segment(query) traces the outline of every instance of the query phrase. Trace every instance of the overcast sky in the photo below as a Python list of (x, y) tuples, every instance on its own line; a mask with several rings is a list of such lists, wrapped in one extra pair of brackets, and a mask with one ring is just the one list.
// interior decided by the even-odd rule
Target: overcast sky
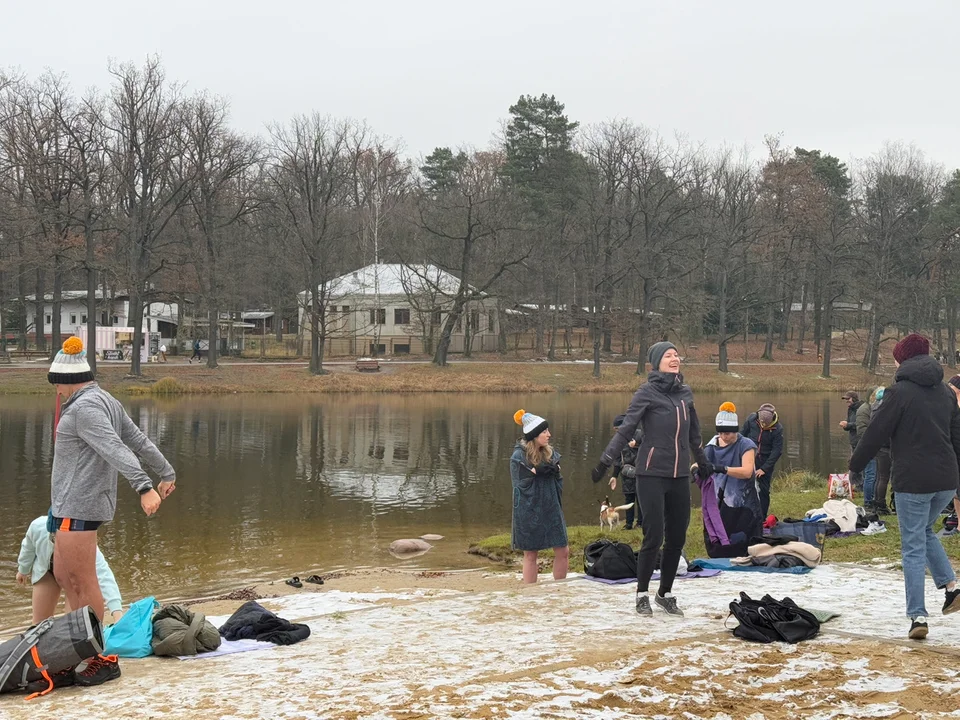
[(407, 152), (415, 156), (443, 145), (488, 146), (519, 94), (556, 94), (571, 118), (585, 124), (623, 116), (671, 135), (676, 132), (711, 145), (747, 146), (760, 156), (764, 135), (782, 133), (787, 146), (817, 147), (846, 161), (871, 155), (887, 140), (911, 142), (949, 169), (960, 167), (959, 1), (953, 0), (851, 0), (780, 2), (746, 0), (595, 2), (562, 0), (402, 1), (184, 0), (144, 3), (127, 0), (49, 1), (45, 3), (6, 2), (0, 15), (0, 66), (37, 74), (48, 68), (67, 73), (76, 88), (109, 85), (108, 59), (142, 61), (148, 53), (160, 53), (169, 77), (229, 98), (235, 127), (262, 134), (267, 123), (312, 110), (367, 120), (380, 134), (402, 139)]

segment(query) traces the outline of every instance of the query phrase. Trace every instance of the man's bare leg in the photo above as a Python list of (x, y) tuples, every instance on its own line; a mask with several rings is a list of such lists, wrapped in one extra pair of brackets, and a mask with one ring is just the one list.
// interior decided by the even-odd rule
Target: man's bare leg
[(104, 615), (104, 602), (96, 571), (97, 531), (58, 531), (54, 545), (54, 571), (57, 583), (64, 589), (69, 607), (77, 609), (89, 605), (102, 623)]

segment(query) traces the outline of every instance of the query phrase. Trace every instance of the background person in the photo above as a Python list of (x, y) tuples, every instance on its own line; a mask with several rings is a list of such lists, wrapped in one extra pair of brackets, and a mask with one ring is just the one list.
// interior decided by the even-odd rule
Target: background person
[(638, 430), (643, 434), (637, 457), (636, 492), (642, 514), (643, 541), (638, 557), (638, 583), (635, 605), (637, 613), (646, 616), (653, 615), (648, 592), (658, 552), (662, 548), (660, 587), (654, 600), (667, 614), (682, 616), (672, 589), (685, 541), (690, 518), (690, 481), (689, 456), (693, 452), (701, 468), (712, 472), (712, 467), (705, 456), (693, 394), (680, 373), (681, 360), (675, 346), (668, 342), (658, 342), (650, 348), (648, 356), (651, 367), (647, 380), (634, 394), (622, 424), (602, 454), (591, 475), (593, 482), (599, 482)]
[(761, 507), (762, 517), (766, 518), (769, 512), (771, 493), (771, 486), (775, 467), (783, 452), (784, 430), (780, 422), (774, 405), (767, 403), (761, 405), (757, 412), (748, 416), (739, 433), (750, 440), (757, 446), (756, 458), (758, 491)]
[[(861, 405), (858, 393), (852, 390), (846, 392), (842, 397), (847, 406), (847, 419), (839, 423), (840, 428), (847, 432), (852, 454), (858, 443), (859, 437), (857, 430), (856, 419), (856, 414)], [(862, 472), (852, 472), (850, 478), (852, 486), (862, 490), (863, 484)]]
[(861, 470), (889, 439), (894, 462), (892, 479), (896, 497), (897, 515), (900, 528), (907, 615), (911, 622), (908, 636), (912, 639), (924, 639), (928, 633), (924, 591), (926, 572), (928, 568), (937, 588), (945, 590), (944, 615), (960, 610), (960, 592), (957, 588), (955, 573), (933, 526), (943, 509), (955, 496), (960, 486), (960, 409), (955, 398), (944, 385), (942, 367), (929, 353), (929, 341), (921, 335), (910, 334), (897, 344), (893, 354), (898, 367), (893, 385), (884, 391), (882, 402), (850, 460), (850, 470)]
[(522, 427), (523, 436), (518, 442), (510, 461), (511, 478), (513, 489), (512, 542), (513, 549), (523, 551), (522, 577), (524, 583), (536, 583), (538, 578), (538, 551), (552, 548), (554, 552), (553, 575), (556, 580), (565, 578), (568, 570), (569, 556), (567, 532), (562, 509), (562, 478), (559, 465), (560, 455), (550, 444), (551, 435), (546, 419), (520, 409), (514, 416), (515, 422)]
[[(48, 516), (42, 516), (35, 519), (29, 526), (21, 544), (16, 582), (23, 587), (29, 578), (32, 585), (32, 623), (36, 624), (54, 615), (62, 593), (62, 588), (56, 581), (52, 568), (54, 549), (53, 535), (47, 530)], [(96, 550), (96, 572), (109, 616), (104, 620), (109, 624), (115, 622), (123, 615), (122, 600), (115, 577), (98, 546)], [(73, 609), (68, 601), (65, 606), (65, 613)]]
[[(621, 453), (618, 463), (614, 465), (611, 483), (611, 489), (615, 489), (618, 476), (622, 484), (622, 491), (624, 495), (624, 504), (631, 505), (625, 512), (625, 524), (624, 529), (629, 530), (640, 526), (642, 522), (642, 514), (637, 503), (636, 492), (636, 463), (638, 451), (638, 446), (642, 439), (639, 429), (635, 436)], [(622, 425), (625, 415), (619, 415), (614, 419), (613, 428), (618, 428)]]

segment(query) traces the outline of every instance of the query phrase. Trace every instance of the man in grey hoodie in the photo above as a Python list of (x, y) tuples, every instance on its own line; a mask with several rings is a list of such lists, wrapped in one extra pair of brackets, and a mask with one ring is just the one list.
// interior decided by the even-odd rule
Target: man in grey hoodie
[[(161, 503), (175, 488), (176, 477), (173, 469), (157, 448), (128, 417), (121, 404), (95, 382), (79, 338), (70, 337), (57, 354), (47, 376), (62, 403), (56, 427), (51, 484), (51, 506), (47, 529), (55, 534), (53, 569), (56, 580), (64, 590), (71, 607), (90, 606), (102, 621), (104, 602), (96, 572), (97, 528), (114, 518), (119, 471), (140, 496), (141, 507), (148, 517), (157, 512)], [(55, 678), (55, 684), (97, 685), (120, 676), (120, 668), (115, 656), (99, 656), (89, 660), (86, 669), (68, 677)], [(157, 488), (142, 467), (137, 454), (161, 480)]]

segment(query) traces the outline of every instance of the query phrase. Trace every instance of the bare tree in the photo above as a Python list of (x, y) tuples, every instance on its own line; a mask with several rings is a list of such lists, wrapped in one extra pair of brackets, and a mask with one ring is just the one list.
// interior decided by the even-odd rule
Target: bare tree
[(468, 303), (483, 296), (507, 269), (521, 264), (531, 253), (530, 241), (522, 230), (521, 210), (516, 198), (500, 175), (504, 156), (488, 152), (472, 152), (457, 169), (453, 181), (444, 188), (432, 192), (420, 177), (414, 222), (425, 233), (423, 255), (445, 271), (458, 277), (459, 283), (450, 303), (433, 359), (435, 366), (446, 366), (452, 335), (461, 320)]
[(186, 154), (187, 174), (193, 178), (190, 190), (190, 203), (202, 240), (199, 280), (208, 305), (208, 353), (207, 366), (212, 369), (218, 367), (219, 335), (219, 320), (224, 289), (221, 259), (224, 253), (224, 245), (231, 242), (229, 231), (259, 206), (256, 192), (261, 149), (259, 143), (228, 130), (228, 105), (222, 100), (199, 95), (187, 103), (188, 116)]
[(364, 146), (363, 137), (366, 130), (347, 120), (335, 120), (316, 114), (306, 116), (298, 116), (285, 125), (274, 125), (270, 128), (272, 161), (269, 177), (279, 219), (304, 259), (311, 327), (311, 348), (310, 373), (317, 375), (324, 373), (323, 362), (327, 332), (327, 306), (331, 291), (331, 283), (340, 269), (343, 241), (351, 234), (347, 214), (352, 199), (353, 181)]
[(106, 124), (111, 135), (109, 155), (116, 184), (115, 192), (125, 259), (124, 278), (128, 282), (129, 300), (129, 321), (133, 328), (133, 349), (130, 372), (134, 377), (141, 374), (140, 348), (143, 343), (143, 323), (144, 305), (158, 296), (159, 288), (152, 282), (168, 263), (163, 253), (177, 240), (167, 232), (168, 226), (189, 200), (194, 179), (185, 156), (186, 132), (184, 107), (179, 88), (167, 83), (165, 73), (157, 57), (149, 57), (142, 68), (129, 64), (111, 66), (114, 83), (108, 99)]

